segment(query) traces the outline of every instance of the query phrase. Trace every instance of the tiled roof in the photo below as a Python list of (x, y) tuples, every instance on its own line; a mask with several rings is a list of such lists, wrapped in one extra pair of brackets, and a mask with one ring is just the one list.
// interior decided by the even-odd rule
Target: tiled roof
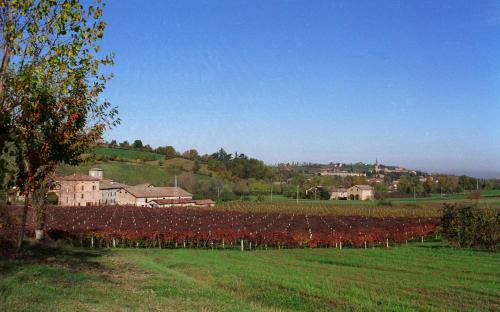
[(353, 187), (356, 187), (362, 190), (373, 190), (374, 188), (372, 186), (368, 185), (356, 185)]
[(203, 199), (201, 200), (196, 200), (194, 201), (196, 205), (203, 205), (201, 206), (208, 205), (212, 205), (216, 203), (213, 200), (209, 199)]
[(150, 201), (158, 204), (159, 205), (164, 205), (168, 204), (172, 205), (179, 204), (184, 204), (195, 203), (195, 201), (191, 199), (186, 199), (179, 198), (175, 199), (160, 199)]
[(128, 187), (128, 185), (116, 182), (110, 181), (102, 181), (100, 184), (100, 185), (99, 189), (103, 190), (110, 189), (117, 189), (121, 188)]
[(347, 192), (347, 189), (345, 188), (334, 188), (333, 187), (332, 192)]
[(132, 187), (128, 186), (123, 188), (135, 197), (138, 198), (164, 197), (190, 197), (193, 195), (179, 187), (140, 187), (134, 186)]
[(99, 179), (91, 176), (79, 174), (74, 173), (74, 174), (66, 176), (59, 176), (54, 179), (57, 181), (100, 181)]

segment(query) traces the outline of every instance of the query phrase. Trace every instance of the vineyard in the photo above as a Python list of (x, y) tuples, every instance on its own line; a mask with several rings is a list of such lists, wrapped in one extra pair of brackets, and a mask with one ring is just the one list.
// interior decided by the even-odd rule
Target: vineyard
[[(344, 246), (365, 247), (395, 243), (403, 243), (408, 240), (419, 239), (436, 231), (437, 218), (382, 217), (314, 215), (289, 213), (261, 213), (178, 208), (158, 209), (130, 206), (68, 207), (51, 206), (47, 208), (46, 225), (48, 235), (53, 239), (66, 239), (83, 246), (102, 247), (139, 247), (172, 248), (178, 247), (191, 248), (195, 247), (208, 248), (230, 248), (253, 249), (257, 248), (330, 247), (340, 247)], [(28, 211), (28, 232), (33, 232), (32, 213)], [(19, 214), (21, 209), (17, 207), (12, 209), (13, 214)]]

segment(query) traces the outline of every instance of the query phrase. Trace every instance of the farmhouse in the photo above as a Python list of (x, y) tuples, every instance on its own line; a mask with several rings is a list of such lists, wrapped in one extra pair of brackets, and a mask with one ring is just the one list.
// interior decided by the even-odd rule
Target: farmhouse
[(157, 200), (153, 200), (149, 202), (149, 206), (156, 208), (182, 207), (213, 207), (216, 203), (209, 199), (198, 200), (186, 199), (159, 199)]
[(98, 178), (90, 176), (78, 174), (75, 174), (67, 176), (55, 178), (56, 184), (56, 192), (58, 196), (58, 204), (65, 206), (91, 206), (98, 205), (100, 200), (100, 193), (99, 189), (100, 185), (100, 181)]
[(333, 189), (332, 189), (330, 198), (331, 200), (348, 199), (348, 190), (345, 188), (335, 188)]
[(347, 190), (348, 195), (348, 199), (353, 200), (373, 200), (374, 198), (374, 189), (372, 186), (368, 185), (354, 185)]
[(156, 200), (164, 200), (168, 199), (171, 200), (175, 199), (178, 200), (187, 199), (192, 200), (192, 194), (178, 187), (164, 187), (144, 186), (141, 185), (137, 186), (126, 186), (122, 188), (118, 191), (118, 205), (134, 205), (138, 206), (149, 207), (151, 201)]

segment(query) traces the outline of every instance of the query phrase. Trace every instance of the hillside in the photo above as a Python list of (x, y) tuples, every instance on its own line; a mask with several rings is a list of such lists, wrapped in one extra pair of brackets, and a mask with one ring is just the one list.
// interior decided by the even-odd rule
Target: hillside
[(133, 160), (140, 159), (146, 161), (151, 161), (163, 159), (165, 158), (163, 155), (151, 152), (134, 150), (130, 149), (125, 149), (105, 147), (96, 147), (91, 151), (97, 156), (104, 156), (108, 157), (113, 158), (119, 157), (126, 160)]

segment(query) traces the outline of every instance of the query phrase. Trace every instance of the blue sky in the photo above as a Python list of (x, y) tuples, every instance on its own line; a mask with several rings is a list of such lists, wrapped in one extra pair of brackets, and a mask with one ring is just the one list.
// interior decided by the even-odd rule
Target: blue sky
[(325, 162), (373, 162), (377, 157), (381, 162), (431, 171), (462, 173), (500, 177), (500, 1), (184, 1), (128, 1), (110, 0), (104, 12), (108, 27), (102, 48), (116, 53), (115, 76), (104, 96), (119, 108), (122, 124), (108, 133), (105, 139), (128, 140), (139, 138), (153, 146), (172, 145), (180, 151), (195, 148), (202, 153), (211, 153), (223, 146), (228, 152), (242, 152), (270, 163), (298, 161)]

